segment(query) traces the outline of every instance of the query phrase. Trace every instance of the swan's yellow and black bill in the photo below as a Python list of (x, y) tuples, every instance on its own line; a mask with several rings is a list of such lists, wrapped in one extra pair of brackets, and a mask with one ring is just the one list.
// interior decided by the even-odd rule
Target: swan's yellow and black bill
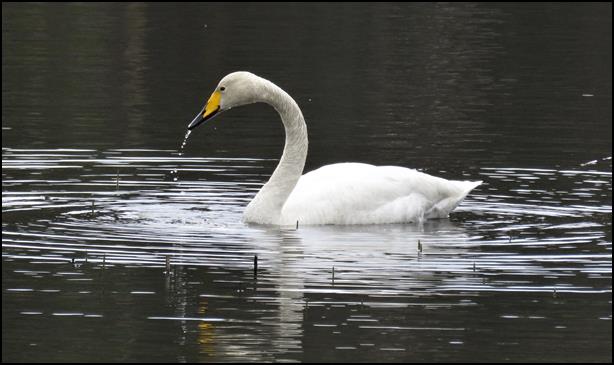
[(219, 112), (220, 108), (220, 104), (221, 94), (219, 91), (215, 91), (211, 96), (203, 109), (194, 119), (188, 126), (188, 130), (192, 130), (201, 124), (211, 119)]

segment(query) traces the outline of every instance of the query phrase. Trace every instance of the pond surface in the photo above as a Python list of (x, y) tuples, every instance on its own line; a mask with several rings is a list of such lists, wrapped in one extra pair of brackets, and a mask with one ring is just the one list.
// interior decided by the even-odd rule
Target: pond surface
[[(2, 4), (2, 361), (145, 361), (392, 361), (398, 362), (545, 361), (612, 361), (612, 73), (611, 4), (504, 5), (500, 4), (288, 5), (86, 5)], [(448, 218), (417, 225), (268, 227), (241, 223), (242, 210), (274, 170), (283, 146), (283, 129), (273, 109), (261, 104), (231, 110), (193, 133), (181, 151), (185, 129), (223, 75), (234, 70), (248, 70), (274, 81), (296, 99), (307, 120), (310, 142), (306, 171), (331, 163), (349, 161), (406, 166), (449, 179), (484, 180)]]

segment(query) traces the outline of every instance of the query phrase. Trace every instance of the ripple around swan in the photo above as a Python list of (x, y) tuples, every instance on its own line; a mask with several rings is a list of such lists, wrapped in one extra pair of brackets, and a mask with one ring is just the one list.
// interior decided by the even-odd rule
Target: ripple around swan
[[(298, 346), (301, 338), (319, 333), (326, 337), (347, 329), (384, 337), (388, 334), (440, 333), (449, 344), (471, 348), (471, 327), (457, 318), (478, 318), (493, 297), (515, 296), (525, 303), (520, 307), (501, 306), (497, 321), (529, 321), (528, 327), (551, 323), (560, 309), (544, 302), (560, 296), (587, 305), (581, 297), (596, 303), (611, 297), (611, 172), (587, 169), (584, 165), (577, 170), (485, 168), (463, 174), (486, 181), (446, 220), (427, 221), (424, 225), (336, 226), (277, 228), (242, 224), (241, 212), (275, 165), (275, 160), (200, 158), (181, 157), (174, 151), (136, 150), (20, 150), (3, 148), (3, 269), (12, 279), (2, 292), (9, 298), (24, 298), (27, 304), (42, 301), (50, 306), (26, 305), (20, 308), (18, 315), (35, 318), (81, 318), (91, 320), (113, 316), (113, 308), (101, 309), (90, 300), (101, 293), (126, 300), (149, 303), (147, 319), (161, 328), (179, 323), (207, 343), (210, 328), (218, 329), (217, 343), (227, 347), (226, 359), (253, 360), (274, 359)], [(405, 346), (378, 346), (360, 335), (354, 344), (335, 347), (337, 351), (365, 351), (373, 345), (379, 352), (408, 354)], [(229, 351), (237, 342), (237, 325), (254, 334), (242, 339), (240, 351)], [(152, 304), (162, 296), (172, 306), (170, 312)], [(168, 262), (172, 272), (159, 287)], [(53, 298), (78, 299), (78, 306)], [(255, 255), (258, 260), (257, 280), (253, 272)], [(598, 321), (611, 321), (611, 314), (605, 314)], [(256, 348), (270, 349), (259, 356)]]
[[(428, 222), (422, 227), (398, 225), (351, 227), (301, 227), (297, 230), (282, 230), (241, 224), (241, 211), (257, 190), (275, 161), (242, 159), (188, 158), (171, 151), (139, 150), (20, 150), (4, 148), (3, 153), (3, 249), (6, 258), (27, 258), (48, 261), (70, 261), (76, 256), (87, 254), (92, 262), (100, 262), (103, 255), (108, 264), (164, 265), (166, 256), (171, 256), (173, 265), (195, 265), (249, 269), (254, 254), (259, 254), (261, 268), (275, 267), (280, 247), (301, 252), (289, 257), (300, 274), (318, 273), (337, 264), (347, 278), (393, 277), (394, 285), (400, 285), (398, 274), (440, 270), (468, 281), (468, 289), (475, 280), (465, 274), (476, 266), (499, 274), (565, 278), (576, 272), (608, 273), (611, 269), (611, 245), (607, 237), (611, 224), (611, 172), (591, 170), (571, 170), (484, 168), (476, 173), (487, 182), (460, 206), (450, 220)], [(63, 179), (52, 179), (56, 168), (81, 169)], [(419, 254), (416, 248), (419, 239), (425, 249)]]

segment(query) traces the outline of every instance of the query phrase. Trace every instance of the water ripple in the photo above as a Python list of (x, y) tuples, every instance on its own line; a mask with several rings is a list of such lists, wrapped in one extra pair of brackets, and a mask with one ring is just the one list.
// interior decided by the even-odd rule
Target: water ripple
[[(267, 273), (267, 279), (298, 287), (304, 293), (329, 293), (363, 295), (399, 295), (408, 291), (451, 291), (551, 290), (556, 286), (560, 292), (609, 291), (607, 280), (611, 275), (611, 247), (605, 227), (611, 230), (611, 171), (512, 168), (483, 168), (477, 173), (487, 182), (466, 200), (449, 220), (427, 222), (424, 226), (402, 225), (352, 227), (302, 227), (298, 230), (284, 230), (241, 224), (241, 211), (263, 182), (275, 161), (255, 159), (188, 158), (173, 151), (155, 150), (28, 150), (3, 148), (3, 258), (65, 262), (84, 261), (97, 265), (138, 265), (164, 268), (167, 256), (173, 266), (196, 266), (250, 271), (254, 254), (259, 256), (259, 267)], [(56, 168), (75, 169), (76, 173), (54, 178)], [(604, 280), (587, 281), (577, 275), (589, 275)], [(521, 277), (526, 286), (518, 286), (512, 277)], [(417, 241), (422, 243), (423, 252), (417, 250)], [(327, 287), (333, 279), (336, 287)]]

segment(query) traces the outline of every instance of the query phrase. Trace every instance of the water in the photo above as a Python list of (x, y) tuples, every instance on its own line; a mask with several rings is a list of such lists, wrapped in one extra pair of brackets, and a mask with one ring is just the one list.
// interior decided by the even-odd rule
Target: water
[[(372, 6), (344, 5), (257, 6), (253, 5), (37, 5), (3, 4), (2, 173), (3, 361), (612, 361), (612, 252), (611, 5), (483, 5), (449, 4)], [(260, 105), (234, 109), (195, 131), (187, 144), (186, 127), (223, 74), (244, 68), (275, 81), (299, 102), (309, 126), (310, 148), (306, 171), (333, 162), (353, 161), (414, 167), (440, 177), (485, 180), (448, 219), (404, 225), (278, 228), (242, 224), (242, 210), (273, 171), (283, 147), (283, 130), (272, 108)]]

